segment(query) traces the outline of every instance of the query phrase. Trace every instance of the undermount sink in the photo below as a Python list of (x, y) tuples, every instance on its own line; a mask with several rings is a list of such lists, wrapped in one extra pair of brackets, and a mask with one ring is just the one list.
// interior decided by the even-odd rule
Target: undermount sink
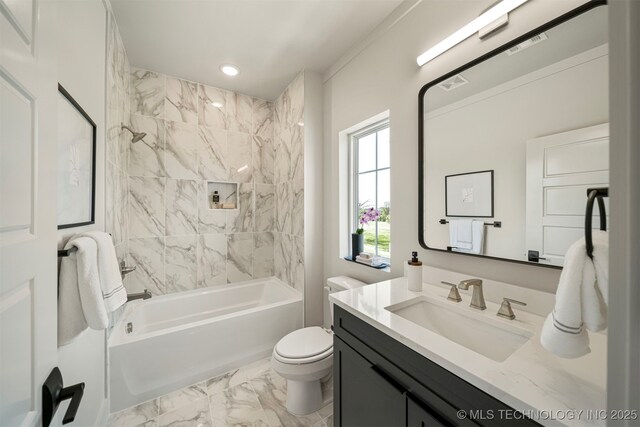
[(486, 318), (481, 312), (474, 313), (472, 308), (466, 307), (459, 307), (447, 301), (438, 301), (425, 296), (421, 296), (384, 308), (389, 311), (458, 344), (498, 362), (504, 361), (530, 339), (534, 335), (529, 331), (507, 324), (503, 320)]

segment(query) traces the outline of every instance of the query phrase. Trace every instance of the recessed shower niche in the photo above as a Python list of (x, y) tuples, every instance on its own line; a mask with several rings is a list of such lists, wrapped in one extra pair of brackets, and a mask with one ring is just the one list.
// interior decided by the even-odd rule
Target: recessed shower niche
[(238, 209), (238, 184), (231, 182), (217, 182), (209, 181), (207, 184), (207, 197), (209, 209), (215, 209), (234, 210)]

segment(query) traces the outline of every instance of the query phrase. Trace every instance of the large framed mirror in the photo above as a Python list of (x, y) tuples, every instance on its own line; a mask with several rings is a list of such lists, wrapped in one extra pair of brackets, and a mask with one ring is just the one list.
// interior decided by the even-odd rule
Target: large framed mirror
[[(587, 189), (609, 187), (609, 145), (608, 40), (607, 9), (605, 1), (592, 1), (425, 85), (419, 94), (419, 241), (424, 248), (467, 255), (488, 257), (561, 269), (567, 248), (584, 235)], [(594, 212), (594, 225), (599, 225), (598, 212)]]

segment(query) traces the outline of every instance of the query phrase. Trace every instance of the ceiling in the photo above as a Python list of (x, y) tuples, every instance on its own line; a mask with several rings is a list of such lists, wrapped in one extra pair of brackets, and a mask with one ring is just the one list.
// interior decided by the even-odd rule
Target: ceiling
[[(275, 99), (300, 70), (304, 69), (323, 73), (354, 45), (363, 39), (400, 4), (403, 0), (110, 0), (130, 62), (134, 66), (270, 100)], [(219, 67), (227, 62), (240, 68), (240, 74), (232, 79), (221, 73)]]

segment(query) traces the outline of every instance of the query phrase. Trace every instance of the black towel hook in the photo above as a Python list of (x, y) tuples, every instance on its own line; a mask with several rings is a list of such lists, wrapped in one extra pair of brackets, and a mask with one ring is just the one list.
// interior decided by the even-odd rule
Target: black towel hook
[(606, 212), (603, 198), (608, 196), (608, 188), (592, 188), (587, 190), (588, 197), (587, 202), (585, 220), (585, 234), (586, 250), (589, 257), (593, 258), (592, 222), (594, 200), (597, 200), (598, 204), (600, 219), (600, 230), (606, 231), (607, 227), (606, 220)]

